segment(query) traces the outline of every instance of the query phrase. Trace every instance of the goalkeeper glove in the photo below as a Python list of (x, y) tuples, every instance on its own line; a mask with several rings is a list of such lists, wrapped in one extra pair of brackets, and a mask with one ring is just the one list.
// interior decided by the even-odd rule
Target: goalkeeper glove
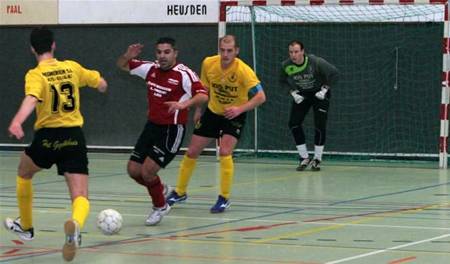
[(322, 85), (321, 90), (319, 91), (315, 94), (316, 98), (320, 100), (324, 100), (327, 92), (328, 92), (329, 88), (329, 86), (327, 85)]
[(294, 101), (296, 104), (300, 104), (304, 99), (304, 97), (299, 94), (298, 95), (298, 91), (294, 90), (290, 92), (292, 93), (291, 94), (294, 99)]

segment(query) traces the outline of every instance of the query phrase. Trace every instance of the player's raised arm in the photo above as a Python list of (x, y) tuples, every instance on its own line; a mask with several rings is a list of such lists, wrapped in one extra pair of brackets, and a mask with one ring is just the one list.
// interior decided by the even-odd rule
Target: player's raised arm
[(137, 44), (131, 44), (127, 49), (127, 51), (118, 58), (116, 64), (119, 68), (125, 71), (129, 71), (128, 61), (135, 58), (142, 52), (142, 48), (145, 46), (139, 43), (135, 43)]

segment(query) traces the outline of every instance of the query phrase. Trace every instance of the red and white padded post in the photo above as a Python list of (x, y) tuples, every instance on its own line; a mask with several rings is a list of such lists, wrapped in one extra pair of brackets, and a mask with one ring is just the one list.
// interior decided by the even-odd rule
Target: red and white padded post
[(443, 41), (443, 50), (442, 83), (441, 105), (440, 110), (440, 129), (439, 152), (439, 167), (445, 170), (448, 166), (448, 146), (449, 124), (449, 98), (450, 64), (450, 37), (449, 16), (448, 1), (445, 5)]

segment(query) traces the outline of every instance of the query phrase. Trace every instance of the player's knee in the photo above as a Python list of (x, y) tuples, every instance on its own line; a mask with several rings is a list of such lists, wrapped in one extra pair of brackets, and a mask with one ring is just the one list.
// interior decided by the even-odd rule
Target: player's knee
[(221, 157), (226, 156), (232, 155), (233, 151), (232, 149), (228, 148), (221, 147), (219, 153), (219, 154)]
[(132, 178), (136, 179), (137, 178), (141, 177), (141, 170), (140, 166), (136, 166), (136, 165), (130, 162), (129, 161), (127, 168), (128, 175)]
[(326, 131), (326, 122), (317, 122), (315, 125), (315, 129), (319, 131), (321, 133), (325, 133)]
[(189, 158), (193, 159), (197, 159), (199, 156), (201, 152), (199, 149), (194, 148), (190, 148), (186, 151), (186, 154)]
[(296, 122), (289, 122), (288, 124), (288, 128), (291, 130), (295, 130), (301, 128), (301, 124), (300, 124)]

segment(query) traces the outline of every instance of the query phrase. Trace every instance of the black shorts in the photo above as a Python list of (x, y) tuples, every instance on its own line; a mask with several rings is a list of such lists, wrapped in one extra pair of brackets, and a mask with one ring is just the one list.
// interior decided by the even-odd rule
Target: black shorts
[(160, 167), (164, 168), (173, 160), (180, 148), (185, 134), (185, 126), (180, 124), (176, 125), (159, 125), (148, 121), (145, 126), (138, 140), (130, 157), (131, 160), (142, 164), (147, 156), (157, 163)]
[(60, 175), (64, 175), (64, 173), (71, 173), (88, 174), (88, 164), (86, 143), (84, 135), (80, 127), (72, 127), (68, 128), (43, 128), (36, 131), (31, 145), (25, 148), (25, 152), (33, 161), (38, 167), (47, 169), (51, 168), (53, 164), (56, 164), (58, 173)]
[(218, 115), (214, 113), (207, 108), (201, 118), (199, 122), (195, 125), (194, 134), (200, 136), (211, 138), (218, 138), (223, 135), (226, 134), (230, 135), (238, 139), (240, 138), (243, 128), (245, 124), (246, 117), (246, 113), (243, 113), (235, 118), (230, 120), (225, 118), (224, 116)]

